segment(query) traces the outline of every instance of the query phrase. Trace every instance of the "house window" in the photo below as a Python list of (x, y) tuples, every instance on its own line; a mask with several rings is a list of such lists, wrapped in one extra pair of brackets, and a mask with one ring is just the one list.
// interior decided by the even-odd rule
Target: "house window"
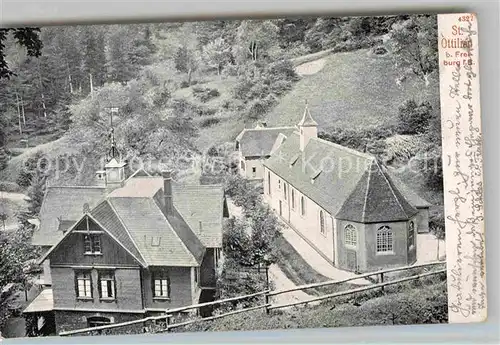
[(325, 220), (324, 213), (321, 209), (319, 213), (320, 228), (320, 232), (323, 234), (327, 233), (326, 232), (325, 227)]
[(236, 150), (239, 150), (240, 145), (239, 141), (236, 141)]
[(377, 231), (377, 253), (392, 252), (393, 250), (393, 234), (391, 229), (387, 226), (381, 226)]
[(271, 179), (270, 172), (268, 172), (267, 176), (268, 190), (268, 194), (271, 195)]
[(410, 248), (414, 246), (415, 244), (415, 239), (414, 222), (412, 221), (411, 220), (409, 224), (408, 235), (408, 243)]
[(87, 254), (101, 254), (101, 244), (100, 235), (84, 235), (84, 253)]
[(279, 178), (278, 183), (278, 189), (282, 190), (281, 189), (281, 181)]
[(168, 276), (165, 272), (163, 273), (159, 273), (154, 275), (153, 282), (153, 289), (154, 297), (157, 298), (169, 298), (170, 296), (170, 281)]
[(306, 204), (305, 204), (306, 202), (304, 196), (301, 196), (300, 201), (301, 215), (304, 216), (305, 216), (306, 212)]
[(93, 316), (95, 317), (88, 317), (87, 320), (87, 326), (90, 327), (96, 327), (111, 324), (111, 320), (109, 318), (105, 317), (97, 316)]
[(295, 191), (292, 187), (291, 192), (291, 205), (292, 209), (295, 209), (296, 205), (295, 204), (296, 202), (295, 197), (296, 199), (295, 192)]
[(245, 165), (244, 161), (241, 161), (241, 170), (244, 171), (245, 171)]
[(256, 167), (252, 167), (252, 176), (255, 177), (256, 177)]
[(105, 299), (114, 299), (115, 297), (115, 279), (114, 272), (110, 271), (108, 272), (101, 272), (99, 276), (99, 288), (100, 298)]
[(283, 193), (284, 196), (284, 200), (287, 200), (287, 184), (285, 183), (283, 184), (284, 190), (283, 188), (284, 192), (283, 191), (284, 195)]
[(356, 247), (357, 245), (357, 232), (356, 228), (353, 225), (349, 224), (345, 226), (344, 231), (344, 241), (346, 246), (351, 246)]
[(75, 273), (76, 279), (76, 293), (78, 298), (92, 298), (92, 291), (91, 272), (89, 271), (81, 271)]

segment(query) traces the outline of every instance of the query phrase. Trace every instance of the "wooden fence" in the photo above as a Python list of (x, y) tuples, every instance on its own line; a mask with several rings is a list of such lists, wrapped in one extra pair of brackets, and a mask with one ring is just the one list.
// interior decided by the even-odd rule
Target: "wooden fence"
[[(161, 332), (167, 332), (172, 329), (192, 324), (197, 322), (213, 320), (245, 312), (261, 309), (265, 309), (266, 313), (269, 314), (271, 310), (289, 307), (303, 304), (307, 304), (333, 298), (376, 289), (384, 290), (385, 286), (394, 285), (438, 274), (446, 273), (446, 269), (442, 269), (414, 275), (394, 280), (384, 281), (384, 276), (390, 273), (442, 265), (446, 265), (446, 262), (439, 261), (430, 263), (389, 269), (371, 272), (359, 275), (346, 279), (336, 281), (332, 280), (319, 283), (307, 284), (292, 288), (272, 291), (268, 290), (263, 291), (252, 294), (181, 307), (166, 310), (164, 315), (147, 317), (142, 319), (125, 322), (69, 331), (60, 332), (58, 336), (66, 336), (91, 332), (96, 332), (141, 324), (146, 328), (149, 322), (164, 321), (165, 323)], [(379, 282), (370, 285), (329, 294), (291, 303), (274, 305), (270, 303), (270, 298), (277, 295), (310, 289), (319, 287), (336, 285), (355, 280), (368, 278), (374, 276), (380, 277)], [(261, 305), (239, 309), (221, 314), (203, 318), (197, 318), (172, 324), (170, 320), (174, 315), (191, 310), (198, 310), (203, 307), (216, 305), (250, 299), (264, 295), (265, 303)]]

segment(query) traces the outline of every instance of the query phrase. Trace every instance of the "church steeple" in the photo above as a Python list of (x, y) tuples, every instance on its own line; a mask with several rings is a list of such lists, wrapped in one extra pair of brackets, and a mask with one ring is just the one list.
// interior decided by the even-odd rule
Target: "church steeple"
[(317, 138), (317, 129), (318, 125), (316, 121), (312, 117), (309, 109), (307, 99), (305, 102), (305, 107), (303, 116), (301, 120), (297, 125), (299, 129), (300, 133), (300, 150), (303, 151), (311, 138)]

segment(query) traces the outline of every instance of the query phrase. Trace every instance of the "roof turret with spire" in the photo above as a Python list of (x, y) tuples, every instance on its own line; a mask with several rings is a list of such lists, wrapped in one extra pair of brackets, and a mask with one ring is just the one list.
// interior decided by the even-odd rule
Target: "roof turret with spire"
[(302, 119), (297, 125), (299, 129), (300, 133), (300, 150), (303, 151), (311, 138), (317, 138), (317, 129), (318, 125), (316, 121), (312, 117), (309, 109), (307, 100), (306, 99), (304, 113)]
[(306, 99), (305, 103), (305, 107), (303, 116), (301, 120), (298, 124), (299, 127), (305, 127), (314, 126), (318, 126), (317, 122), (313, 119), (309, 110), (308, 103)]

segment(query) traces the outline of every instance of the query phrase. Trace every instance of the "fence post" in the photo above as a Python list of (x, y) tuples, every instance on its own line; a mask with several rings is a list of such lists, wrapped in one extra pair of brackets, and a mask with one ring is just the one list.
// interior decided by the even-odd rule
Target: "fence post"
[[(380, 273), (380, 282), (383, 283), (384, 281), (384, 273)], [(382, 286), (381, 289), (382, 292), (384, 292), (384, 286)]]
[[(169, 332), (169, 326), (170, 318), (169, 314), (167, 314), (165, 320), (165, 331), (168, 332)], [(167, 311), (168, 313), (168, 310)]]
[(265, 310), (267, 315), (269, 315), (270, 312), (268, 304), (269, 304), (269, 291), (266, 291), (265, 296)]

